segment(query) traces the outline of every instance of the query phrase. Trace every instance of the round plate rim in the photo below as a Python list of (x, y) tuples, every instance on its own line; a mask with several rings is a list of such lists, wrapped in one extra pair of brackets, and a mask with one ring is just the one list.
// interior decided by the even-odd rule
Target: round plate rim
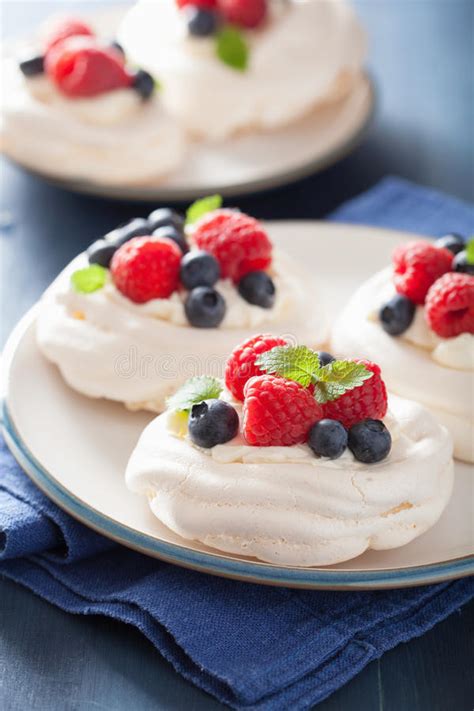
[[(474, 574), (474, 555), (469, 555), (447, 561), (406, 567), (371, 570), (345, 570), (328, 568), (308, 568), (271, 565), (263, 562), (228, 557), (224, 554), (197, 551), (186, 546), (167, 542), (137, 531), (112, 519), (78, 498), (57, 481), (36, 459), (20, 436), (8, 408), (7, 399), (2, 397), (0, 404), (2, 427), (6, 442), (13, 455), (25, 472), (42, 491), (62, 509), (85, 525), (120, 544), (145, 554), (177, 565), (213, 575), (235, 579), (239, 581), (296, 588), (341, 590), (386, 589), (430, 584), (468, 576)], [(31, 308), (19, 322), (11, 334), (4, 349), (2, 360), (3, 376), (6, 382), (17, 349), (25, 332), (30, 326), (35, 317), (38, 305)], [(380, 231), (391, 233), (391, 229)]]
[[(366, 114), (360, 126), (348, 138), (335, 149), (290, 170), (283, 170), (270, 176), (237, 183), (230, 185), (214, 185), (206, 187), (206, 194), (219, 193), (223, 198), (242, 197), (288, 185), (322, 171), (347, 156), (361, 143), (373, 120), (377, 104), (377, 93), (375, 81), (368, 70), (364, 69), (361, 80), (367, 82), (369, 93), (369, 101)], [(168, 201), (174, 203), (184, 202), (196, 199), (200, 193), (199, 187), (167, 188), (165, 184), (155, 188), (135, 186), (122, 187), (104, 185), (83, 180), (64, 179), (30, 168), (11, 158), (5, 152), (5, 157), (12, 163), (28, 173), (52, 185), (75, 193), (118, 201), (123, 200), (130, 202), (161, 202)]]

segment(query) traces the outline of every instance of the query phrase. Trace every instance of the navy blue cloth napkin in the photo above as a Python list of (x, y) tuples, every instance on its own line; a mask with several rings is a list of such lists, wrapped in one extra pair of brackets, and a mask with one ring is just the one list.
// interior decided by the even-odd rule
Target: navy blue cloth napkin
[[(187, 679), (234, 708), (264, 711), (311, 708), (357, 674), (365, 665), (399, 643), (419, 636), (474, 596), (474, 580), (466, 579), (427, 587), (388, 591), (334, 593), (271, 588), (215, 578), (160, 562), (111, 543), (68, 517), (36, 489), (16, 464), (2, 440), (0, 443), (0, 573), (18, 582), (64, 610), (79, 614), (102, 614), (132, 624), (143, 632), (173, 666)], [(366, 223), (435, 235), (452, 230), (467, 234), (474, 232), (474, 209), (469, 205), (392, 177), (338, 210), (331, 218), (339, 221)]]

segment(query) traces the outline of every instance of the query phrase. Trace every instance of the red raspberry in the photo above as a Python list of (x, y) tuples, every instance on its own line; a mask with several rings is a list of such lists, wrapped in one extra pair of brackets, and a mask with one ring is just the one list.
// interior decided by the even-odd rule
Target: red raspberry
[(96, 35), (92, 28), (81, 20), (74, 18), (68, 18), (57, 23), (52, 27), (46, 38), (45, 47), (45, 51), (46, 53), (60, 42), (74, 36), (87, 36), (92, 37)]
[(381, 377), (381, 370), (377, 364), (364, 360), (355, 361), (363, 364), (375, 374), (363, 383), (362, 385), (347, 391), (336, 400), (328, 402), (323, 405), (324, 417), (340, 421), (347, 428), (367, 418), (382, 419), (387, 413), (387, 393), (385, 384)]
[(143, 303), (156, 298), (167, 298), (177, 289), (179, 282), (179, 272), (182, 253), (178, 246), (171, 240), (167, 238), (155, 238), (144, 236), (133, 238), (121, 246), (114, 254), (110, 265), (111, 275), (116, 287), (124, 296), (137, 303)]
[(312, 425), (323, 417), (322, 409), (308, 389), (293, 381), (271, 375), (262, 375), (251, 378), (247, 383), (244, 390), (245, 399), (243, 409), (243, 433), (247, 442), (251, 445), (260, 446), (289, 446), (305, 442)]
[(272, 245), (260, 222), (244, 213), (227, 209), (221, 209), (207, 213), (197, 224), (193, 236), (195, 242), (198, 247), (213, 254), (220, 264), (222, 278), (230, 278), (237, 283), (244, 275), (252, 271), (267, 269), (271, 265)]
[(204, 9), (215, 9), (217, 5), (217, 0), (176, 0), (177, 6), (181, 9), (189, 5)]
[(275, 337), (266, 334), (254, 336), (235, 348), (226, 363), (225, 372), (225, 383), (227, 388), (237, 400), (243, 401), (244, 397), (244, 387), (248, 380), (255, 376), (264, 374), (259, 367), (255, 365), (255, 361), (260, 354), (270, 350), (277, 346), (284, 346), (288, 344), (283, 338)]
[(425, 241), (414, 241), (398, 247), (393, 253), (394, 281), (396, 291), (412, 300), (416, 304), (423, 304), (429, 288), (438, 278), (451, 269), (453, 258), (453, 254), (447, 249), (438, 247)]
[(267, 13), (267, 0), (219, 0), (219, 6), (226, 20), (231, 23), (246, 28), (254, 28), (262, 24), (266, 17)]
[(437, 335), (443, 338), (451, 338), (463, 333), (469, 333), (474, 334), (474, 276), (464, 273), (452, 272), (444, 275), (433, 284), (427, 295), (425, 305), (425, 316), (429, 326)]
[(96, 45), (95, 41), (87, 38), (77, 37), (72, 37), (61, 42), (47, 53), (45, 60), (45, 69), (48, 76), (55, 84), (59, 90), (70, 97), (91, 97), (109, 91), (130, 86), (132, 81), (132, 77), (123, 66), (123, 60), (117, 51), (110, 48), (104, 48)]

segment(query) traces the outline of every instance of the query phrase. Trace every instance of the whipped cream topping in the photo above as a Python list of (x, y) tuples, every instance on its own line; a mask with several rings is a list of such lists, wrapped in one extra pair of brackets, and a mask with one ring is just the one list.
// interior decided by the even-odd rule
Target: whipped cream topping
[(6, 58), (1, 67), (3, 87), (1, 106), (0, 138), (2, 150), (12, 158), (35, 170), (45, 170), (59, 177), (80, 178), (108, 184), (126, 184), (142, 182), (171, 173), (182, 161), (185, 149), (185, 141), (181, 129), (164, 113), (158, 94), (144, 103), (133, 89), (119, 89), (89, 98), (73, 99), (63, 96), (46, 76), (24, 78), (14, 60)]
[[(190, 376), (206, 373), (221, 376), (226, 358), (235, 346), (258, 331), (281, 332), (290, 338), (316, 346), (324, 342), (326, 334), (323, 308), (312, 278), (285, 256), (276, 252), (273, 257), (273, 276), (278, 296), (272, 309), (263, 309), (249, 304), (241, 298), (235, 287), (226, 281), (218, 282), (217, 287), (227, 302), (227, 314), (217, 329), (196, 329), (189, 326), (184, 314), (183, 295), (175, 293), (168, 299), (156, 299), (143, 304), (136, 304), (123, 296), (110, 281), (103, 289), (90, 294), (79, 294), (70, 287), (70, 276), (73, 271), (86, 265), (85, 255), (78, 257), (57, 279), (43, 297), (38, 316), (37, 337), (40, 348), (47, 357), (59, 366), (64, 378), (73, 388), (92, 397), (103, 397), (124, 402), (133, 409), (142, 407), (159, 412), (163, 409), (166, 397)], [(308, 315), (307, 303), (311, 304), (312, 313)]]
[(273, 563), (304, 566), (329, 565), (355, 557), (369, 548), (382, 549), (404, 545), (434, 524), (449, 500), (453, 482), (452, 445), (448, 433), (419, 405), (392, 396), (390, 400), (391, 417), (388, 423), (393, 435), (393, 448), (387, 459), (374, 465), (365, 465), (354, 460), (350, 452), (333, 461), (315, 458), (306, 446), (261, 448), (245, 446), (239, 439), (206, 451), (191, 445), (187, 439), (175, 436), (169, 432), (166, 413), (156, 419), (145, 429), (130, 459), (126, 473), (126, 483), (131, 490), (147, 496), (153, 513), (168, 527), (186, 539), (196, 540), (219, 550), (258, 558)]
[(174, 0), (140, 0), (126, 15), (119, 31), (119, 40), (130, 58), (150, 71), (158, 74), (163, 79), (163, 101), (166, 107), (191, 133), (211, 139), (221, 139), (241, 129), (270, 129), (290, 123), (326, 101), (335, 101), (345, 96), (361, 68), (366, 52), (365, 36), (350, 7), (341, 0), (297, 0), (270, 3), (269, 18), (261, 29), (245, 32), (245, 39), (249, 43), (250, 61), (246, 72), (239, 72), (222, 63), (216, 56), (213, 38), (194, 38), (189, 36), (183, 19)]
[(473, 334), (467, 334), (451, 339), (440, 339), (428, 327), (425, 320), (423, 307), (417, 307), (414, 320), (409, 329), (399, 337), (392, 337), (383, 330), (378, 319), (379, 308), (393, 295), (392, 270), (387, 268), (372, 277), (356, 291), (343, 312), (333, 325), (331, 338), (333, 351), (337, 354), (369, 358), (379, 364), (388, 388), (399, 395), (420, 402), (428, 407), (444, 425), (448, 427), (453, 435), (455, 456), (467, 461), (474, 461), (474, 403)]

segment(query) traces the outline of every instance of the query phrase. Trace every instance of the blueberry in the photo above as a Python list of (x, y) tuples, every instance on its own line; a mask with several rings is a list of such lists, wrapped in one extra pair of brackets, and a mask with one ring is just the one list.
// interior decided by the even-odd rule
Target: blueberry
[(323, 351), (317, 351), (318, 357), (319, 357), (320, 365), (323, 366), (327, 365), (330, 363), (335, 361), (336, 359), (334, 356), (327, 352)]
[(135, 90), (140, 95), (143, 100), (148, 100), (153, 93), (155, 89), (155, 81), (151, 74), (141, 68), (135, 72), (132, 85)]
[(389, 335), (394, 336), (400, 335), (408, 329), (412, 322), (416, 311), (416, 305), (408, 298), (400, 294), (397, 294), (382, 306), (379, 312), (379, 317), (382, 327)]
[(187, 5), (183, 10), (189, 33), (194, 36), (201, 37), (209, 36), (215, 33), (217, 29), (217, 15), (212, 11), (192, 5)]
[(141, 236), (150, 235), (150, 228), (146, 219), (137, 217), (130, 220), (114, 229), (105, 236), (105, 240), (112, 242), (115, 246), (117, 248), (134, 237)]
[(147, 219), (151, 230), (153, 231), (160, 227), (168, 226), (172, 226), (183, 231), (185, 222), (184, 217), (177, 212), (169, 208), (159, 208), (150, 213)]
[(167, 238), (170, 239), (177, 244), (183, 254), (189, 253), (189, 246), (184, 235), (183, 231), (171, 225), (168, 226), (160, 227), (152, 232), (153, 237)]
[(245, 300), (251, 304), (259, 306), (263, 308), (272, 308), (274, 304), (276, 291), (272, 280), (264, 271), (254, 271), (245, 275), (240, 281), (238, 285), (238, 290), (240, 294)]
[(19, 68), (25, 77), (30, 77), (35, 76), (44, 73), (44, 59), (43, 55), (37, 55), (35, 56), (25, 57), (25, 59), (19, 61)]
[(346, 449), (348, 441), (348, 434), (346, 429), (339, 421), (331, 419), (324, 419), (315, 423), (310, 430), (308, 440), (308, 444), (313, 451), (317, 456), (335, 459), (341, 456)]
[(436, 240), (435, 245), (441, 248), (446, 248), (454, 254), (456, 254), (463, 250), (465, 246), (465, 242), (464, 238), (460, 235), (455, 233), (451, 233), (441, 237)]
[(98, 264), (106, 268), (109, 268), (110, 262), (117, 248), (114, 244), (103, 239), (99, 239), (89, 246), (87, 253), (89, 264)]
[(239, 428), (239, 419), (237, 411), (228, 403), (222, 400), (216, 399), (209, 399), (193, 406), (189, 417), (188, 428), (189, 435), (192, 441), (200, 447), (209, 448), (227, 442), (235, 437)]
[(210, 328), (217, 327), (222, 321), (225, 315), (226, 309), (226, 305), (222, 296), (213, 288), (204, 286), (200, 286), (190, 291), (184, 306), (186, 315), (189, 322), (192, 326), (200, 328)]
[(392, 439), (389, 431), (381, 420), (367, 419), (349, 428), (348, 443), (349, 448), (357, 460), (367, 464), (379, 462), (387, 457), (391, 449)]
[(456, 255), (453, 261), (453, 266), (452, 264), (453, 271), (458, 272), (474, 275), (474, 264), (468, 262), (467, 257), (467, 253), (465, 249)]
[(184, 256), (181, 262), (180, 277), (182, 283), (185, 288), (189, 290), (193, 289), (198, 286), (207, 286), (212, 287), (218, 281), (220, 274), (220, 268), (216, 259), (210, 254), (202, 250), (198, 250), (190, 252)]

